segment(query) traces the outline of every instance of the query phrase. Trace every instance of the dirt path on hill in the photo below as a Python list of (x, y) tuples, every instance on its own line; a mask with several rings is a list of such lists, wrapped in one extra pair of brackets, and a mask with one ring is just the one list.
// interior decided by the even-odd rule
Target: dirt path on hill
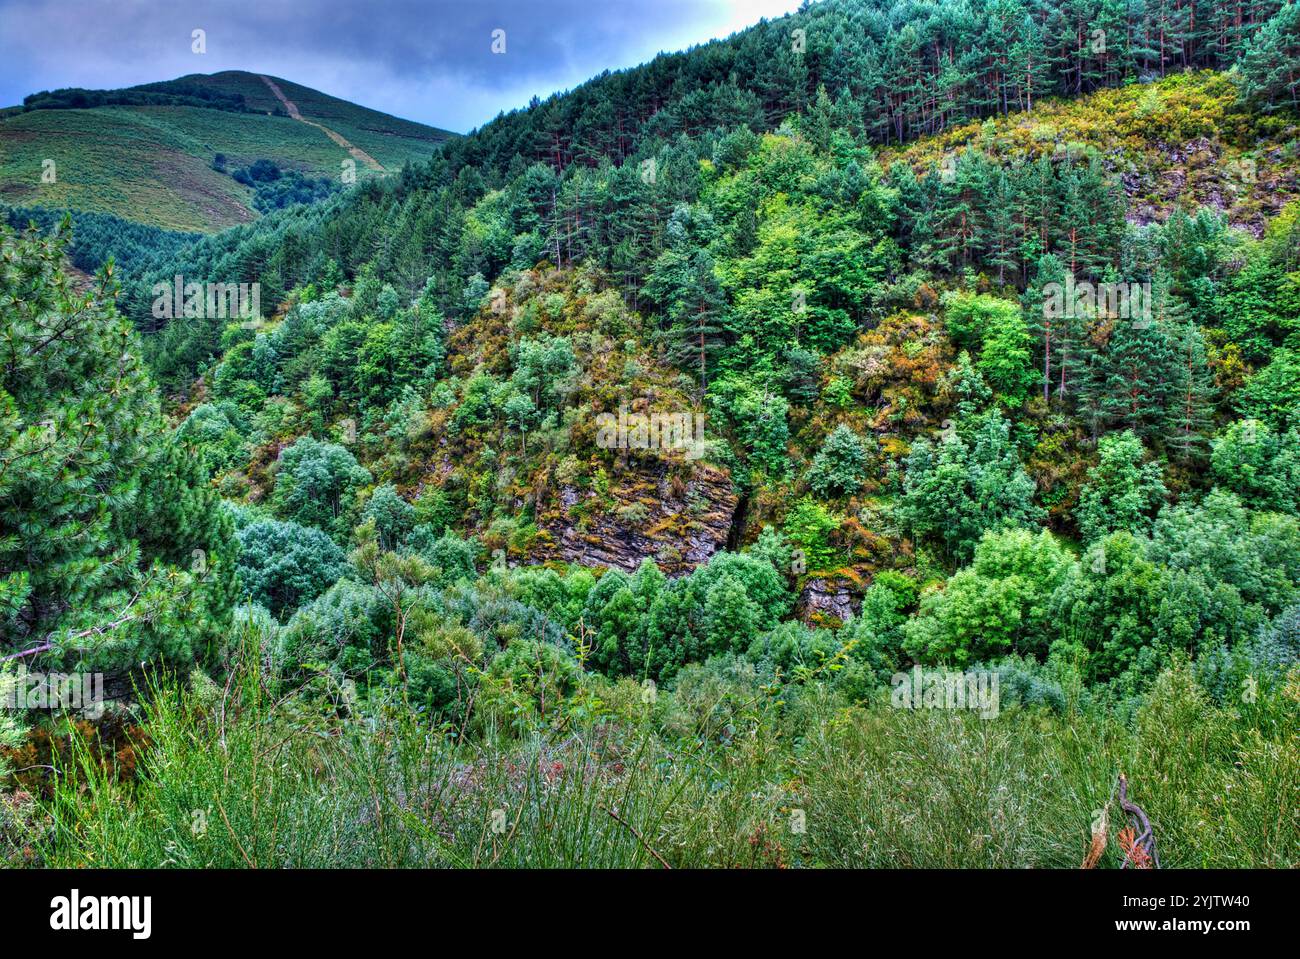
[(356, 146), (339, 134), (320, 123), (303, 117), (295, 104), (285, 96), (276, 83), (263, 74), (258, 76), (282, 104), (289, 116), (293, 119), (320, 129), (333, 141), (346, 150), (357, 160), (364, 163), (375, 171), (386, 172), (384, 167), (370, 155)]

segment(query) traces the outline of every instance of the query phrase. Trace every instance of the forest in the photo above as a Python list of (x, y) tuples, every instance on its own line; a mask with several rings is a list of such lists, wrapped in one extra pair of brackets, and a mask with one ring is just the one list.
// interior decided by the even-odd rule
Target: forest
[[(170, 232), (105, 215), (16, 208), (0, 228), (0, 686), (12, 700), (37, 673), (102, 675), (111, 694), (102, 716), (0, 709), (0, 863), (60, 867), (1290, 867), (1300, 865), (1300, 10), (1296, 0), (821, 0), (789, 15), (529, 103), (399, 171), (342, 188), (261, 162), (230, 172), (257, 190), (260, 219), (206, 236)], [(259, 284), (262, 317), (153, 306), (171, 284)], [(1136, 837), (1115, 790), (1121, 774), (1155, 838)], [(54, 91), (28, 107), (75, 105), (75, 91)]]
[(84, 109), (105, 106), (125, 105), (140, 106), (191, 106), (245, 113), (249, 108), (241, 95), (224, 93), (202, 86), (176, 81), (167, 81), (162, 83), (145, 84), (123, 90), (90, 90), (79, 88), (67, 88), (33, 94), (24, 98), (23, 109), (27, 111), (42, 109)]

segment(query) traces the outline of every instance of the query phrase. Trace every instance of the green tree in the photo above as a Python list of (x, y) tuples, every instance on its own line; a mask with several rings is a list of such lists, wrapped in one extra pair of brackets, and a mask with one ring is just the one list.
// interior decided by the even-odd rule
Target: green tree
[(808, 475), (808, 484), (815, 494), (822, 497), (848, 495), (858, 491), (865, 481), (868, 452), (862, 439), (848, 427), (842, 424), (832, 431), (813, 460)]
[(1293, 602), (1300, 586), (1300, 527), (1296, 517), (1251, 512), (1231, 493), (1214, 489), (1199, 504), (1181, 503), (1161, 511), (1154, 526), (1147, 556), (1170, 572), (1167, 619), (1163, 632), (1166, 640), (1190, 652), (1217, 641), (1231, 645), (1251, 635), (1255, 628)]
[(858, 611), (840, 631), (845, 645), (852, 643), (850, 655), (868, 669), (877, 682), (885, 683), (901, 663), (904, 645), (904, 629), (910, 611), (917, 602), (919, 591), (915, 581), (893, 570), (883, 570), (877, 574), (864, 594)]
[(374, 490), (362, 514), (362, 521), (373, 521), (381, 550), (395, 551), (406, 539), (414, 528), (417, 510), (400, 497), (395, 487), (385, 483)]
[(805, 569), (809, 571), (822, 571), (831, 569), (836, 565), (837, 557), (829, 539), (839, 526), (835, 518), (825, 507), (809, 498), (804, 498), (791, 509), (785, 520), (784, 529), (785, 536), (802, 557)]
[(653, 266), (643, 289), (644, 294), (662, 307), (666, 319), (665, 330), (672, 359), (684, 368), (694, 367), (698, 374), (701, 396), (707, 390), (710, 365), (723, 344), (722, 321), (725, 311), (725, 298), (716, 275), (713, 258), (703, 246), (715, 230), (710, 216), (704, 211), (697, 215), (687, 205), (676, 208), (666, 228), (666, 247)]
[(1136, 534), (1149, 530), (1152, 518), (1168, 496), (1162, 478), (1163, 470), (1158, 462), (1143, 462), (1144, 450), (1141, 442), (1130, 430), (1123, 433), (1103, 437), (1099, 444), (1099, 461), (1088, 473), (1087, 481), (1081, 489), (1075, 514), (1083, 541), (1091, 542), (1115, 530), (1126, 530)]
[(294, 522), (315, 527), (340, 536), (346, 531), (356, 489), (370, 481), (370, 475), (344, 447), (301, 436), (296, 442), (281, 451), (277, 465), (276, 482), (272, 503), (281, 516)]
[(790, 598), (784, 576), (764, 560), (750, 554), (722, 552), (714, 555), (708, 564), (695, 570), (687, 580), (686, 620), (696, 637), (693, 658), (703, 659), (712, 654), (746, 649), (758, 633), (772, 629), (789, 608)]
[(705, 597), (703, 628), (708, 651), (712, 654), (746, 649), (759, 630), (759, 617), (753, 601), (747, 596), (743, 583), (733, 577), (724, 577), (712, 585)]
[(1037, 525), (1046, 515), (1033, 501), (1035, 485), (1025, 472), (1009, 434), (1010, 424), (996, 411), (978, 418), (947, 435), (937, 445), (924, 437), (916, 441), (908, 457), (902, 500), (898, 507), (899, 518), (912, 535), (938, 543), (949, 561), (969, 560), (980, 537), (989, 530)]
[(1275, 351), (1269, 364), (1250, 376), (1235, 397), (1237, 407), (1243, 416), (1263, 421), (1273, 429), (1284, 430), (1294, 427), (1300, 428), (1300, 349), (1281, 348)]
[(1167, 419), (1167, 444), (1175, 457), (1185, 464), (1202, 457), (1213, 425), (1215, 392), (1213, 376), (1209, 368), (1204, 340), (1200, 330), (1192, 323), (1186, 323), (1176, 338), (1177, 361), (1175, 387), (1172, 398), (1172, 406)]
[(1016, 408), (1022, 405), (1038, 380), (1032, 361), (1032, 340), (1021, 310), (1017, 304), (1006, 301), (995, 301), (985, 311), (983, 345), (977, 364), (978, 369), (1008, 407)]
[(1292, 109), (1300, 108), (1300, 75), (1294, 66), (1300, 58), (1300, 4), (1292, 0), (1287, 0), (1251, 39), (1242, 55), (1243, 95), (1262, 100), (1269, 110), (1289, 105)]
[(531, 399), (534, 408), (542, 412), (557, 408), (571, 387), (571, 380), (578, 370), (577, 361), (570, 341), (565, 338), (545, 335), (538, 338), (523, 337), (512, 349), (515, 360), (515, 371), (511, 378), (512, 386)]
[(347, 677), (360, 675), (384, 661), (393, 627), (391, 605), (374, 586), (345, 578), (337, 581), (323, 593), (299, 608), (278, 635), (277, 657), (291, 673), (308, 664), (327, 664), (340, 682)]
[(158, 656), (187, 661), (228, 620), (232, 568), (229, 526), (219, 517), (198, 456), (169, 440), (152, 385), (140, 361), (132, 328), (113, 308), (117, 290), (110, 261), (88, 292), (76, 293), (62, 268), (69, 240), (66, 220), (62, 232), (46, 239), (31, 231), (18, 235), (0, 225), (0, 511), (0, 649), (42, 652), (46, 662), (120, 667)]
[(1052, 603), (1057, 590), (1066, 579), (1074, 559), (1048, 531), (1009, 530), (985, 535), (976, 547), (972, 564), (953, 575), (942, 590), (925, 594), (918, 615), (904, 626), (906, 648), (914, 657), (934, 662), (949, 662), (960, 666), (1009, 654), (1044, 658), (1058, 634), (1053, 619)]
[(789, 351), (783, 377), (787, 397), (794, 403), (803, 406), (810, 406), (816, 401), (819, 389), (821, 359), (815, 352), (797, 347)]
[(1168, 278), (1159, 278), (1152, 286), (1152, 314), (1115, 318), (1100, 364), (1100, 409), (1107, 421), (1121, 426), (1145, 440), (1155, 439), (1167, 433), (1167, 423), (1179, 379), (1179, 359), (1172, 337), (1173, 332), (1184, 327), (1184, 306), (1169, 288)]
[(1215, 481), (1257, 508), (1292, 513), (1300, 512), (1300, 437), (1294, 428), (1280, 435), (1259, 420), (1240, 420), (1228, 426), (1212, 445), (1211, 468)]
[(1082, 660), (1084, 675), (1089, 681), (1110, 682), (1133, 670), (1127, 681), (1132, 688), (1152, 681), (1165, 661), (1157, 624), (1166, 588), (1166, 573), (1146, 556), (1145, 541), (1123, 530), (1098, 539), (1071, 569), (1052, 600), (1053, 617), (1061, 636), (1052, 650), (1068, 658)]
[(484, 672), (480, 685), (479, 707), (487, 717), (520, 734), (532, 729), (537, 721), (548, 722), (563, 711), (565, 701), (577, 688), (582, 678), (581, 670), (573, 656), (555, 645), (527, 638), (518, 638), (510, 641), (504, 650), (495, 657)]
[(241, 590), (251, 601), (265, 607), (279, 618), (317, 597), (347, 571), (346, 558), (340, 548), (322, 531), (296, 523), (271, 520), (258, 520), (243, 527), (238, 533), (240, 547), (238, 570)]
[(954, 291), (944, 295), (945, 320), (951, 336), (958, 346), (979, 351), (977, 368), (1008, 406), (1017, 407), (1022, 404), (1039, 378), (1033, 367), (1032, 339), (1020, 306), (1013, 302), (988, 295)]

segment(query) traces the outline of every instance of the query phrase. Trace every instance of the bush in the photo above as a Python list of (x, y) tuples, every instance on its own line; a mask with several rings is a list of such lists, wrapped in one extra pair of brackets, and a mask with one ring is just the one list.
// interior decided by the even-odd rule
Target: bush
[(473, 580), (477, 574), (476, 564), (483, 549), (476, 540), (460, 537), (448, 529), (440, 536), (435, 536), (430, 526), (415, 526), (408, 542), (408, 548), (428, 561), (438, 571), (435, 580), (438, 585), (449, 585), (462, 580)]
[(798, 558), (802, 560), (802, 571), (808, 572), (833, 570), (838, 564), (836, 552), (831, 543), (831, 535), (838, 530), (839, 524), (827, 508), (809, 498), (804, 498), (797, 503), (785, 517), (784, 534), (794, 549), (799, 551)]
[(242, 528), (237, 534), (240, 546), (238, 574), (242, 590), (251, 601), (264, 606), (279, 617), (316, 598), (349, 569), (341, 549), (322, 531), (295, 523), (260, 519)]
[(279, 657), (285, 668), (292, 671), (304, 666), (324, 665), (339, 677), (359, 675), (386, 659), (387, 645), (393, 635), (393, 607), (376, 587), (343, 579), (297, 611), (282, 630), (279, 637)]
[(819, 452), (815, 456), (808, 474), (807, 480), (812, 491), (820, 497), (828, 497), (852, 494), (860, 490), (865, 481), (868, 452), (862, 439), (847, 426), (839, 425), (827, 438)]
[(851, 643), (850, 654), (869, 673), (876, 683), (885, 683), (901, 664), (904, 650), (904, 627), (908, 620), (908, 614), (917, 602), (919, 590), (915, 581), (899, 573), (887, 570), (879, 573), (864, 595), (858, 613), (846, 623), (840, 633), (841, 640), (847, 645)]
[(908, 456), (903, 496), (898, 508), (899, 519), (913, 535), (940, 542), (948, 559), (959, 561), (968, 560), (985, 531), (1037, 525), (1046, 514), (1033, 502), (1035, 483), (1023, 470), (1017, 450), (1011, 440), (1009, 422), (995, 411), (962, 423), (936, 445), (924, 437), (916, 441)]
[(482, 676), (479, 703), (484, 721), (520, 733), (529, 729), (534, 722), (545, 724), (556, 722), (563, 716), (566, 698), (577, 690), (582, 671), (571, 655), (554, 645), (529, 639), (516, 639), (494, 658)]
[(1052, 603), (1074, 562), (1069, 554), (1046, 529), (1035, 535), (1026, 530), (1013, 530), (986, 534), (976, 548), (972, 565), (956, 573), (941, 590), (926, 594), (916, 617), (903, 627), (908, 650), (921, 661), (949, 662), (962, 666), (974, 660), (988, 659), (1011, 653), (1044, 658), (1058, 631), (1052, 617)]

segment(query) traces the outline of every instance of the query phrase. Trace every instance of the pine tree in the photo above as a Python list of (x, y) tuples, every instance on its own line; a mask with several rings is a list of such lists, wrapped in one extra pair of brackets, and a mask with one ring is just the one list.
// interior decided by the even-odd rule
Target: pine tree
[(988, 214), (988, 264), (996, 268), (999, 285), (1007, 283), (1009, 276), (1015, 276), (1019, 273), (1018, 240), (1015, 217), (1017, 199), (1013, 183), (1004, 168), (999, 168), (993, 178)]
[(1143, 440), (1155, 439), (1164, 432), (1174, 388), (1178, 359), (1170, 334), (1182, 325), (1181, 306), (1169, 292), (1168, 277), (1160, 277), (1151, 287), (1151, 314), (1136, 310), (1131, 299), (1128, 315), (1114, 316), (1102, 364), (1104, 372), (1102, 410), (1109, 421), (1132, 431)]
[(1174, 333), (1178, 359), (1177, 372), (1178, 377), (1173, 394), (1173, 403), (1166, 428), (1166, 443), (1176, 459), (1185, 464), (1204, 455), (1208, 444), (1208, 435), (1213, 427), (1215, 385), (1213, 375), (1208, 365), (1204, 338), (1194, 323), (1186, 322)]
[(674, 214), (668, 228), (667, 248), (655, 263), (644, 289), (645, 294), (663, 306), (668, 321), (665, 331), (670, 359), (683, 367), (694, 366), (698, 372), (701, 397), (707, 389), (709, 363), (722, 344), (722, 319), (725, 309), (725, 298), (717, 278), (712, 257), (698, 242), (712, 227), (712, 222), (694, 222), (690, 208), (682, 206)]
[(114, 310), (117, 289), (110, 260), (91, 292), (75, 293), (62, 269), (69, 222), (66, 218), (57, 236), (45, 239), (32, 230), (19, 236), (0, 226), (0, 497), (0, 649), (56, 662), (119, 667), (160, 654), (174, 660), (189, 660), (208, 628), (220, 628), (231, 601), (230, 534), (192, 456), (170, 447), (153, 386), (139, 359), (131, 326)]
[(1067, 283), (1065, 267), (1057, 256), (1048, 254), (1039, 258), (1033, 283), (1026, 288), (1022, 301), (1039, 340), (1038, 354), (1042, 371), (1042, 394), (1045, 401), (1049, 398), (1054, 380), (1053, 370), (1060, 350), (1060, 339), (1069, 313), (1073, 312), (1073, 304), (1066, 302)]
[(1246, 95), (1263, 101), (1267, 109), (1276, 109), (1289, 104), (1292, 109), (1300, 108), (1300, 1), (1288, 0), (1249, 43), (1242, 59), (1242, 73), (1245, 80), (1244, 91)]

